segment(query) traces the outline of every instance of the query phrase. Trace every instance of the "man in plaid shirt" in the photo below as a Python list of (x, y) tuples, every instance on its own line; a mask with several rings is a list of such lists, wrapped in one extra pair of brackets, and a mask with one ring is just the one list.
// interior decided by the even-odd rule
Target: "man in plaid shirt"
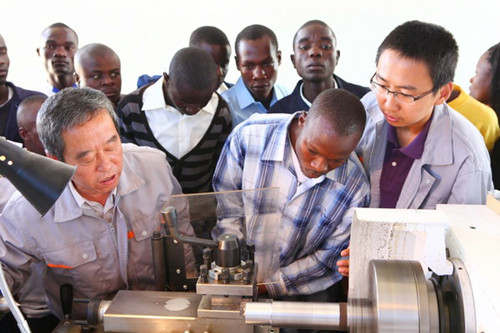
[[(337, 301), (341, 296), (331, 291), (324, 292), (342, 279), (336, 265), (341, 251), (348, 246), (353, 209), (369, 205), (369, 185), (361, 163), (353, 152), (363, 133), (366, 118), (364, 109), (357, 97), (343, 89), (327, 89), (317, 97), (308, 112), (297, 112), (292, 115), (278, 114), (255, 115), (236, 127), (225, 143), (213, 180), (214, 191), (220, 191), (279, 187), (279, 225), (275, 227), (277, 234), (263, 233), (249, 236), (249, 241), (255, 243), (258, 252), (260, 244), (266, 244), (266, 238), (277, 237), (279, 252), (279, 270), (267, 274), (268, 278), (259, 281), (259, 293), (267, 293), (274, 298), (297, 295), (310, 295), (314, 298), (294, 298), (302, 300)], [(256, 195), (252, 204), (256, 213), (266, 203)], [(261, 265), (260, 270), (270, 269)]]

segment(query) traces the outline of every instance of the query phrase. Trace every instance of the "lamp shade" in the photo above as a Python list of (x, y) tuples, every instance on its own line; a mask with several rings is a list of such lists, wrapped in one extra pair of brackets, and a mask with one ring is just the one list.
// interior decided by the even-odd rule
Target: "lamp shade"
[(76, 167), (27, 151), (4, 139), (0, 139), (0, 174), (6, 177), (36, 209), (43, 216), (51, 208), (71, 179), (76, 169)]

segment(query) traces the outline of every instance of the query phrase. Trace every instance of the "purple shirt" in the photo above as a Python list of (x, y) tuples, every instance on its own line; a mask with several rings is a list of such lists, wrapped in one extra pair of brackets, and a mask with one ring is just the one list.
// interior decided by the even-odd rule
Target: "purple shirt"
[(400, 148), (398, 141), (395, 127), (389, 125), (388, 129), (387, 142), (384, 161), (380, 183), (380, 195), (381, 199), (380, 204), (380, 208), (395, 208), (405, 181), (415, 159), (420, 159), (423, 153), (425, 141), (428, 133), (432, 118), (432, 115), (420, 133), (410, 144), (403, 148)]

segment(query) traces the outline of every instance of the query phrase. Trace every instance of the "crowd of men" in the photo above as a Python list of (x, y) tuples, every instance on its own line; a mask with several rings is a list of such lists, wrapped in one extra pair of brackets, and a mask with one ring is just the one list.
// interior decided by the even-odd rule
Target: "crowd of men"
[[(208, 25), (194, 30), (187, 47), (177, 51), (163, 75), (141, 77), (137, 90), (123, 96), (121, 89), (120, 57), (106, 45), (94, 43), (79, 47), (77, 33), (64, 23), (55, 23), (42, 31), (40, 47), (36, 51), (46, 67), (46, 88), (42, 93), (22, 89), (7, 81), (9, 61), (6, 43), (0, 35), (0, 136), (23, 144), (26, 149), (78, 167), (74, 176), (54, 206), (43, 217), (4, 179), (0, 179), (0, 260), (9, 285), (35, 332), (49, 332), (62, 316), (59, 289), (62, 284), (72, 284), (75, 298), (111, 298), (120, 289), (152, 290), (154, 285), (150, 239), (160, 224), (158, 212), (173, 194), (279, 187), (279, 269), (268, 274), (270, 280), (258, 281), (259, 293), (275, 299), (314, 301), (341, 301), (347, 299), (342, 283), (349, 274), (349, 235), (355, 207), (434, 209), (438, 203), (485, 204), (487, 191), (493, 190), (491, 156), (500, 156), (498, 112), (498, 85), (490, 77), (498, 77), (499, 47), (489, 49), (478, 65), (477, 74), (471, 81), (471, 96), (453, 82), (459, 48), (452, 34), (439, 25), (409, 20), (394, 29), (381, 43), (376, 54), (376, 67), (368, 88), (348, 82), (333, 73), (341, 56), (334, 31), (323, 21), (312, 20), (301, 25), (293, 39), (292, 64), (301, 78), (292, 93), (275, 83), (282, 56), (275, 33), (267, 27), (255, 24), (244, 28), (237, 36), (234, 46), (236, 66), (241, 75), (234, 85), (225, 81), (232, 48), (224, 32)], [(253, 205), (266, 204), (255, 198)], [(74, 307), (75, 317), (83, 311)]]

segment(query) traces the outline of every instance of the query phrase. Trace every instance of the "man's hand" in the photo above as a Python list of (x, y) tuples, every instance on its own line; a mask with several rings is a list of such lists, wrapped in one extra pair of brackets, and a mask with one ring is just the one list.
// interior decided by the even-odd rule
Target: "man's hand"
[(349, 276), (349, 261), (350, 249), (348, 246), (348, 248), (342, 251), (341, 254), (342, 257), (347, 257), (347, 259), (343, 260), (339, 260), (337, 263), (339, 273), (344, 276), (347, 277)]

